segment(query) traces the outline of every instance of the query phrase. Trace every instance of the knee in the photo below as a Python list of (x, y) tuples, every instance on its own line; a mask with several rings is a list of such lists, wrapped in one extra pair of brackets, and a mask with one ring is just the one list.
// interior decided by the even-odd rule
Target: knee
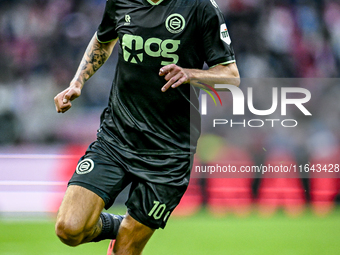
[(78, 224), (77, 223), (76, 221), (72, 220), (64, 221), (66, 220), (58, 220), (55, 226), (55, 231), (60, 240), (67, 245), (71, 246), (75, 246), (79, 245), (83, 241), (84, 233), (84, 228)]

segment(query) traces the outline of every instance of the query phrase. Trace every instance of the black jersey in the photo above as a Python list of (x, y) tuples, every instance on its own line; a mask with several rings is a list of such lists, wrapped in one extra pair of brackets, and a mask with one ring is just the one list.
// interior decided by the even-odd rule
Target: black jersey
[(175, 89), (171, 88), (165, 92), (160, 92), (166, 81), (158, 75), (161, 67), (170, 64), (175, 64), (184, 68), (192, 68), (201, 69), (205, 61), (210, 67), (219, 64), (227, 64), (235, 61), (234, 55), (223, 16), (214, 0), (161, 0), (156, 4), (149, 0), (108, 0), (103, 18), (97, 32), (97, 37), (100, 42), (109, 42), (119, 37), (119, 57), (108, 106), (103, 112), (100, 133), (106, 139), (123, 149), (132, 152), (147, 154), (173, 154), (194, 153), (200, 132), (199, 90), (191, 85), (183, 84)]

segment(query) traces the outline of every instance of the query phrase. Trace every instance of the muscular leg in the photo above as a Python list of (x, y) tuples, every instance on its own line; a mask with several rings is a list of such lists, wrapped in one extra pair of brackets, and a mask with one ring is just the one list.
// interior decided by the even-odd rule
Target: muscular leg
[(113, 251), (113, 255), (140, 255), (146, 244), (154, 232), (155, 230), (148, 227), (140, 223), (134, 219), (129, 215), (127, 215), (121, 224), (119, 230), (114, 247)]
[(102, 229), (101, 222), (99, 219), (100, 214), (104, 207), (104, 201), (96, 194), (91, 191), (79, 186), (72, 185), (68, 187), (58, 212), (55, 230), (57, 235), (63, 243), (72, 246), (76, 246), (80, 244), (88, 242), (99, 235)]

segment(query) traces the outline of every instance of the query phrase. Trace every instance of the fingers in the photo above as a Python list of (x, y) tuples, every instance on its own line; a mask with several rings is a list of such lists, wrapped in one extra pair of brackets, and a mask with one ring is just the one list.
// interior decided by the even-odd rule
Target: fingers
[(160, 69), (159, 74), (161, 76), (167, 75), (167, 74), (172, 72), (173, 71), (180, 68), (180, 67), (174, 64), (169, 64), (171, 65), (164, 66)]
[(54, 99), (55, 104), (56, 108), (56, 111), (59, 113), (63, 113), (70, 109), (72, 105), (70, 99), (69, 101), (66, 97), (65, 99), (65, 92), (60, 92)]
[(161, 92), (164, 92), (171, 87), (174, 88), (178, 87), (180, 85), (185, 82), (186, 78), (181, 75), (183, 74), (179, 73), (178, 73), (173, 76), (174, 77), (168, 76), (170, 77), (167, 83), (163, 86), (161, 90), (163, 91)]
[(70, 109), (72, 106), (71, 101), (78, 97), (80, 94), (80, 89), (74, 88), (68, 88), (57, 95), (54, 99), (56, 110), (59, 113), (63, 113)]
[(173, 64), (162, 67), (159, 72), (160, 77), (161, 76), (166, 76), (164, 77), (167, 82), (162, 88), (161, 91), (164, 92), (171, 87), (174, 88), (175, 88), (184, 83), (187, 83), (189, 80), (188, 74), (186, 73), (184, 69), (176, 65)]
[(72, 92), (72, 90), (70, 90), (64, 95), (63, 99), (63, 103), (66, 103), (71, 100)]

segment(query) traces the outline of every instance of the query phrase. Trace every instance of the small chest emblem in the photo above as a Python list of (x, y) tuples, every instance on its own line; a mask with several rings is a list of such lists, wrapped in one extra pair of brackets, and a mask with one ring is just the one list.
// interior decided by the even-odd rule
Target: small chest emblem
[(131, 21), (131, 19), (130, 15), (126, 14), (128, 15), (125, 15), (125, 24), (123, 25), (130, 25)]
[(186, 23), (186, 22), (183, 16), (179, 14), (176, 13), (171, 15), (166, 19), (165, 25), (168, 31), (174, 34), (176, 34), (182, 32), (185, 27)]

